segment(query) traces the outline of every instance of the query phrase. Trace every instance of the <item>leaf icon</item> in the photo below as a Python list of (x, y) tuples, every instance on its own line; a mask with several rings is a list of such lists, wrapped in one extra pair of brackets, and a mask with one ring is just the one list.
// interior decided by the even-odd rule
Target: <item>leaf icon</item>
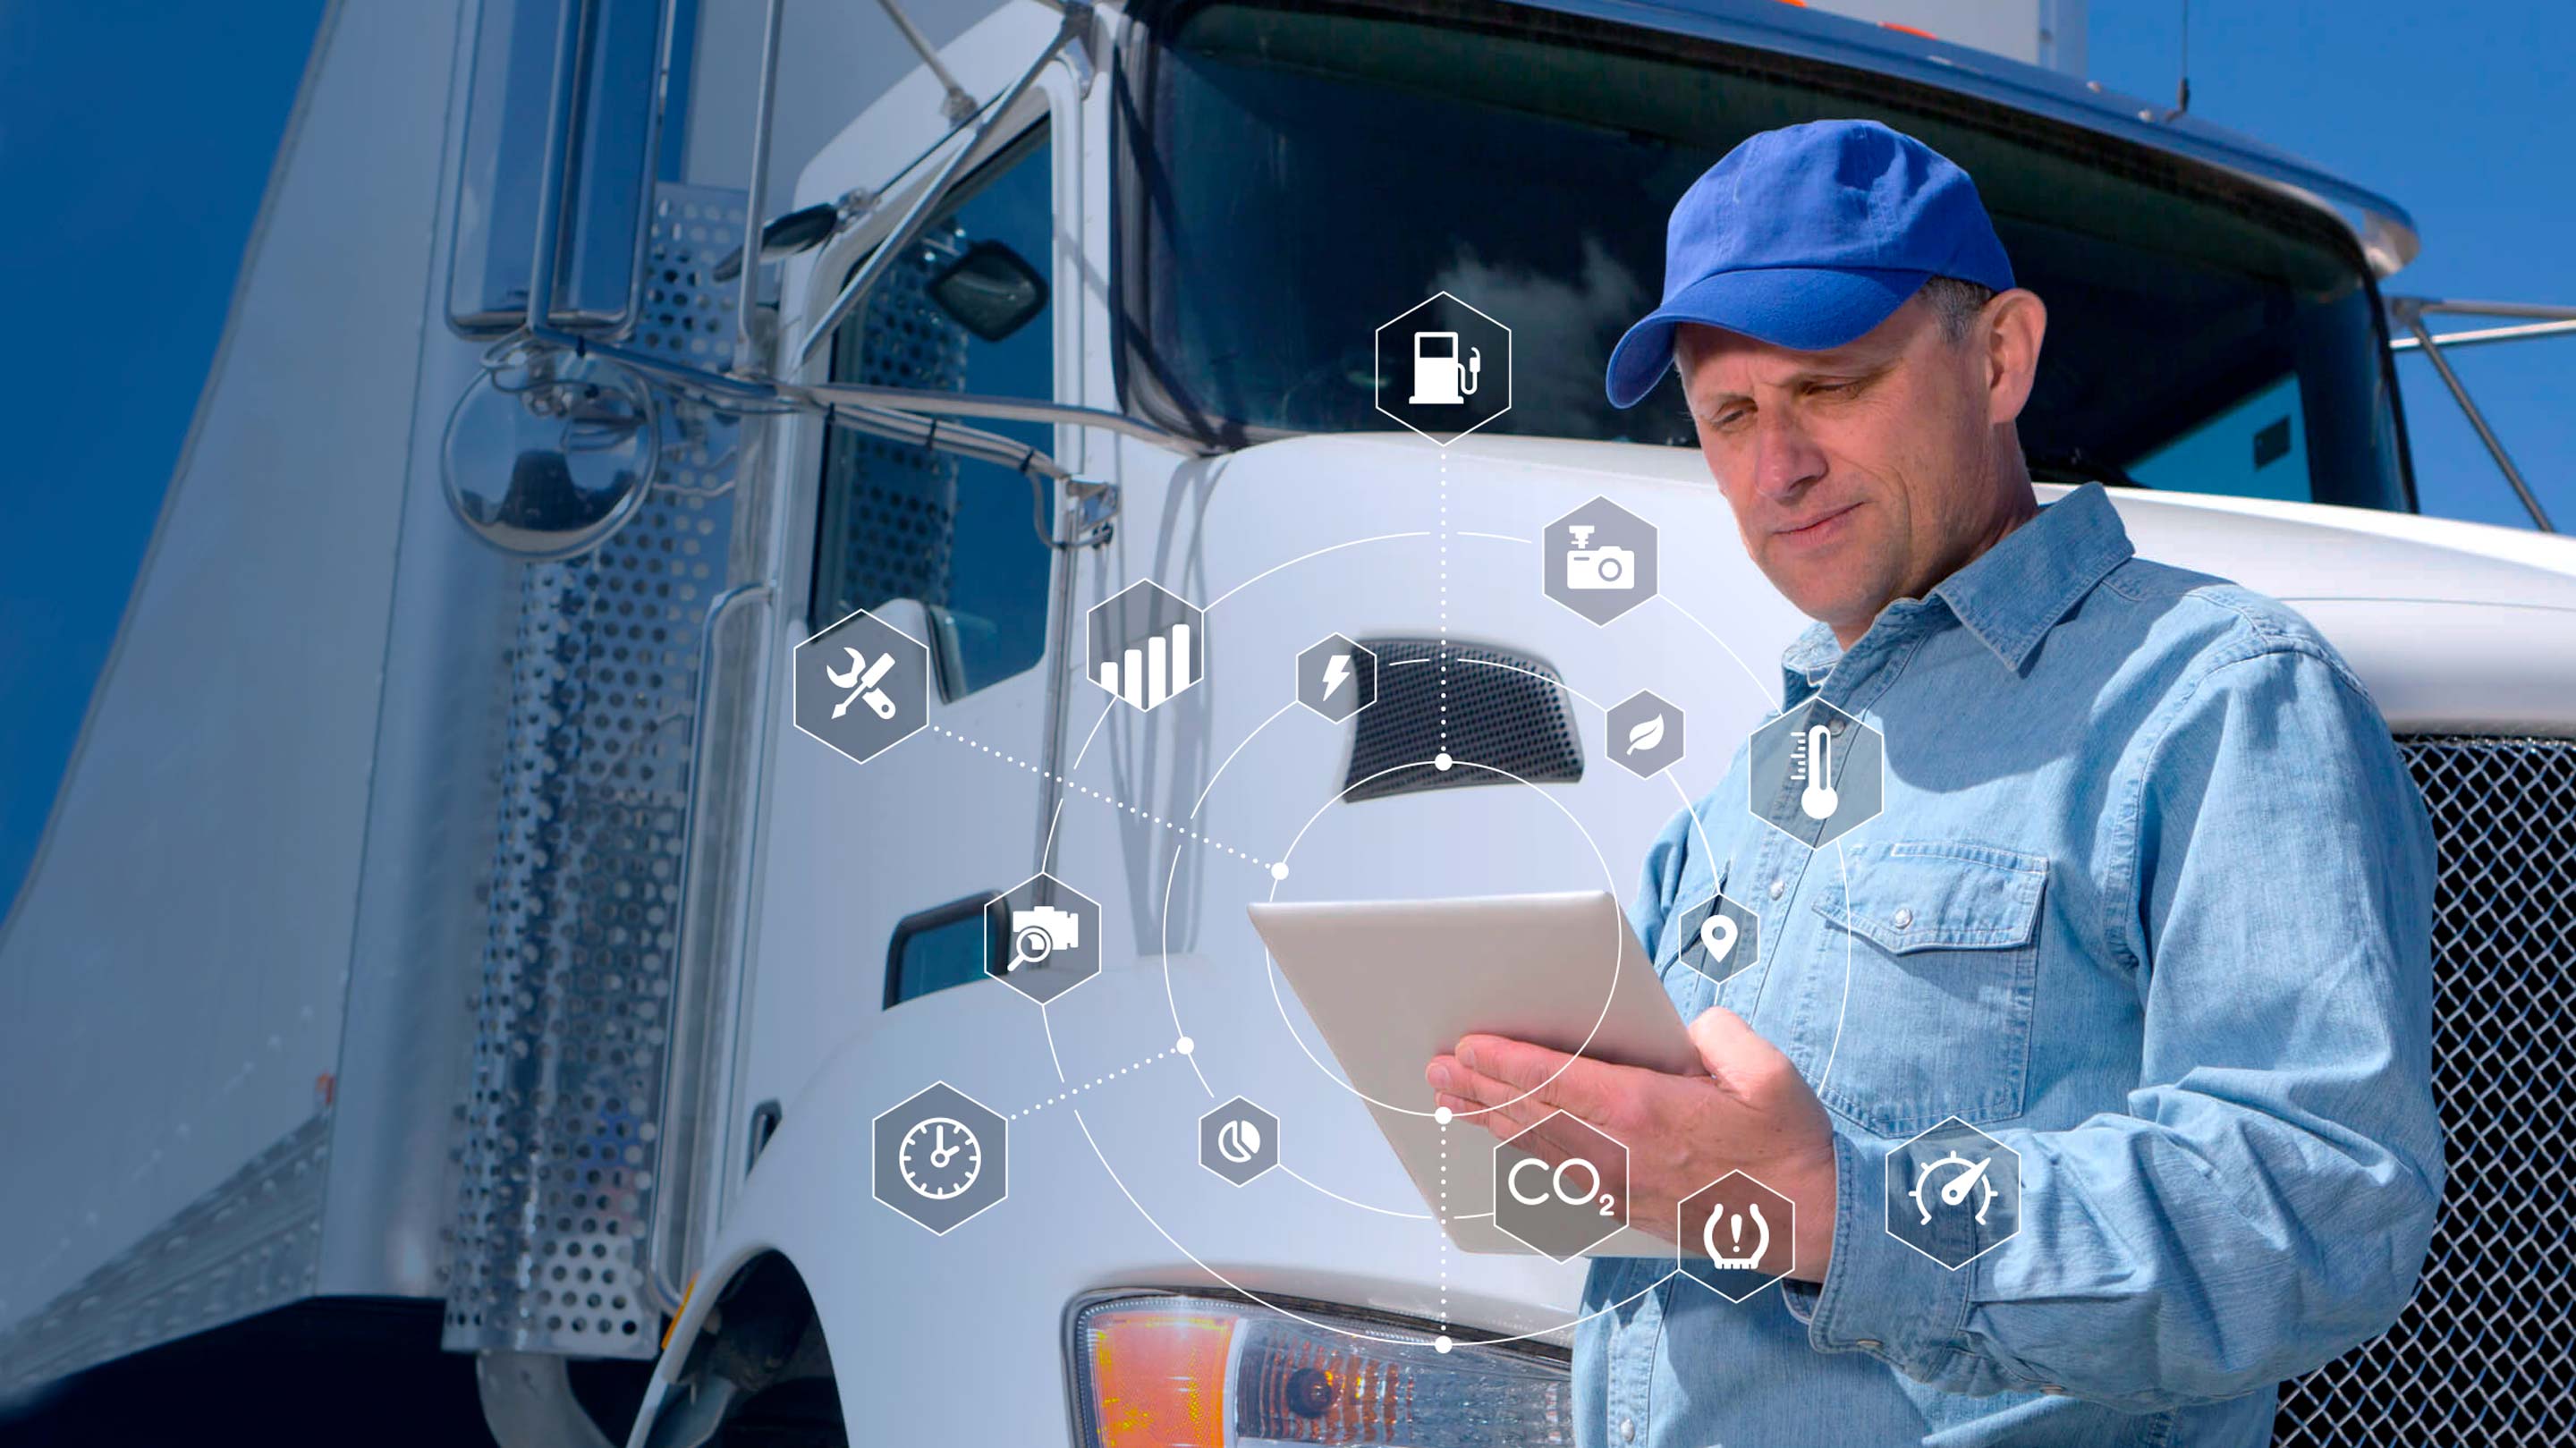
[(1631, 727), (1628, 734), (1627, 752), (1631, 754), (1656, 748), (1665, 738), (1665, 718), (1660, 712)]

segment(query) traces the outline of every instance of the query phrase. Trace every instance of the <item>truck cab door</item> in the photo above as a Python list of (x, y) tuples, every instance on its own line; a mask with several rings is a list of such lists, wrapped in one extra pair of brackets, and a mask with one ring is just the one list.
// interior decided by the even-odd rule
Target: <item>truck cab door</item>
[[(1059, 631), (1050, 615), (1068, 559), (1039, 532), (1057, 514), (1057, 490), (1004, 467), (804, 419), (779, 447), (789, 518), (781, 585), (780, 668), (812, 667), (791, 646), (864, 608), (927, 645), (932, 656), (925, 720), (901, 742), (860, 764), (796, 729), (789, 710), (772, 708), (747, 999), (735, 1027), (728, 1151), (739, 1183), (751, 1102), (789, 1102), (831, 1052), (860, 1035), (899, 1040), (918, 1012), (997, 1007), (1007, 992), (949, 992), (984, 978), (986, 903), (1036, 871), (1049, 795), (1044, 771)], [(1039, 86), (1003, 121), (918, 237), (817, 355), (812, 380), (1055, 401), (1073, 396), (1066, 310), (1078, 293), (1060, 239), (1080, 232), (1058, 206), (1071, 160), (1055, 113), (1071, 99)], [(806, 173), (800, 204), (860, 186), (884, 189), (876, 231), (910, 204), (906, 188), (938, 169), (899, 128), (869, 112)], [(940, 301), (939, 279), (972, 250), (985, 262), (1004, 247), (1044, 283), (1045, 306), (1006, 335), (987, 336)], [(865, 226), (827, 247), (782, 290), (782, 333), (792, 349), (877, 243)], [(1066, 439), (1054, 425), (978, 417), (973, 424), (1062, 456)]]

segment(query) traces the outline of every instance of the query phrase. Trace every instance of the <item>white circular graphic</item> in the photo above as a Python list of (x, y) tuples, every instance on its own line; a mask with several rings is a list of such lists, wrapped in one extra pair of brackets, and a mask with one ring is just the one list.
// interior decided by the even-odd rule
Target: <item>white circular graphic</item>
[(1260, 1153), (1262, 1142), (1260, 1129), (1257, 1124), (1247, 1120), (1236, 1119), (1226, 1122), (1220, 1127), (1217, 1138), (1217, 1149), (1226, 1160), (1240, 1165), (1249, 1163)]

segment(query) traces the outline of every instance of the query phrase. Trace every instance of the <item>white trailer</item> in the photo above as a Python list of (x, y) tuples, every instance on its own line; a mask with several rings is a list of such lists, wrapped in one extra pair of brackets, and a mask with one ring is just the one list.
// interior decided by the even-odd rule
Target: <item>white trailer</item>
[[(1581, 1266), (1453, 1251), (1267, 971), (1244, 902), (1632, 886), (1643, 846), (1777, 703), (1776, 653), (1802, 622), (1745, 561), (1670, 393), (1618, 414), (1599, 398), (1607, 343), (1654, 293), (1670, 199), (1743, 134), (1819, 115), (1885, 118), (1966, 165), (2052, 327), (2023, 437), (2044, 494), (2105, 481), (2142, 554), (2235, 578), (2300, 608), (2361, 670), (2426, 792), (2441, 838), (2439, 1061), (2455, 1171), (2433, 1267), (2396, 1331), (2284, 1393), (2285, 1443), (2569, 1430), (2576, 1367), (2528, 1324), (2565, 1273), (2567, 859), (2576, 849), (2576, 558), (2489, 435), (2532, 532), (2420, 517), (2393, 370), (2446, 307), (2520, 317), (2479, 342), (2568, 330), (2570, 312), (2384, 296), (2417, 244), (2397, 205), (2258, 143), (2081, 80), (2081, 3), (1998, 11), (1912, 6), (1827, 14), (1763, 0), (1001, 5), (911, 69), (896, 34), (755, 0), (486, 0), (330, 10), (166, 509), (38, 856), (0, 937), (0, 1074), (13, 1111), (0, 1196), (0, 1376), (25, 1387), (291, 1302), (388, 1296), (443, 1301), (447, 1349), (481, 1355), (489, 1421), (505, 1444), (601, 1440), (563, 1389), (568, 1358), (659, 1359), (632, 1441), (1141, 1442), (1101, 1416), (1103, 1345), (1179, 1314), (1216, 1353), (1155, 1360), (1220, 1413), (1197, 1442), (1362, 1440), (1259, 1389), (1257, 1368), (1331, 1355), (1403, 1389), (1394, 1442), (1565, 1441), (1565, 1342)], [(1373, 329), (1442, 290), (1512, 327), (1511, 411), (1444, 447), (1374, 409)], [(937, 1080), (1006, 1117), (1008, 1198), (938, 1237), (873, 1197), (871, 1122)], [(926, 727), (860, 764), (796, 728), (797, 643), (862, 608), (927, 645)], [(1543, 596), (1534, 539), (1594, 495), (1653, 521), (1667, 549), (1659, 598), (1602, 628)], [(1199, 607), (1205, 676), (1148, 713), (1098, 690), (1076, 621), (1140, 580)], [(1100, 975), (1043, 1007), (995, 980), (994, 898), (1043, 870), (1100, 904)], [(1687, 715), (1692, 747), (1669, 776), (1610, 768), (1600, 707), (1644, 687)], [(1200, 1169), (1197, 1120), (1238, 1093), (1276, 1115), (1283, 1168), (1239, 1189)], [(1374, 652), (1378, 701), (1341, 723), (1293, 707), (1292, 660), (1336, 631)], [(749, 218), (766, 217), (762, 260), (729, 274)]]

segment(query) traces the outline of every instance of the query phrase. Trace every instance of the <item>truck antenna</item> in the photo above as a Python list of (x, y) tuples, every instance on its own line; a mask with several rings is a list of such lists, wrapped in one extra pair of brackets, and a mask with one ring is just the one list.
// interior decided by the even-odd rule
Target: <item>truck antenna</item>
[(2188, 34), (2189, 0), (2180, 0), (2181, 25), (2176, 100), (2168, 118), (2185, 114), (2190, 102), (2190, 90), (2188, 76)]

